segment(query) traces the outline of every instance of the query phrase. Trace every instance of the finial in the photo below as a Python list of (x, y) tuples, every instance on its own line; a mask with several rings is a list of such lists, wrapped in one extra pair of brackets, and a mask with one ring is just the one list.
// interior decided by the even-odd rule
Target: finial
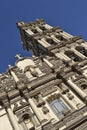
[(13, 68), (13, 66), (9, 65), (8, 66), (9, 69)]
[(24, 25), (24, 22), (17, 22), (16, 25), (17, 23), (17, 27), (22, 27), (20, 26)]
[(16, 54), (16, 56), (15, 57), (19, 59), (23, 59), (22, 58), (20, 54)]

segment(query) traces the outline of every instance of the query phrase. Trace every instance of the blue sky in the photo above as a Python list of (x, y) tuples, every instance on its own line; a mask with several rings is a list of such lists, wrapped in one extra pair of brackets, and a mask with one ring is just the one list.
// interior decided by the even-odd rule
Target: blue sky
[(87, 0), (0, 0), (0, 73), (4, 72), (7, 68), (9, 64), (14, 65), (15, 61), (16, 60), (14, 56), (17, 54), (21, 54), (23, 56), (29, 56), (29, 52), (23, 50), (22, 48), (20, 36), (17, 28), (16, 27), (16, 22), (19, 21), (23, 21), (27, 22), (42, 18), (49, 24), (53, 26), (60, 26), (66, 31), (74, 35), (82, 35), (85, 40), (87, 40)]

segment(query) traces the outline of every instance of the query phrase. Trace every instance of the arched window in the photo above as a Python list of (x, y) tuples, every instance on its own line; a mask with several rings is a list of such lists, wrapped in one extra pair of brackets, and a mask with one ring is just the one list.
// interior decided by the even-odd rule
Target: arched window
[(74, 61), (76, 62), (80, 62), (81, 60), (81, 58), (77, 56), (74, 52), (69, 50), (70, 51), (65, 51), (65, 54)]
[(80, 46), (76, 46), (76, 48), (74, 48), (82, 54), (86, 56), (87, 56), (87, 51), (84, 47)]

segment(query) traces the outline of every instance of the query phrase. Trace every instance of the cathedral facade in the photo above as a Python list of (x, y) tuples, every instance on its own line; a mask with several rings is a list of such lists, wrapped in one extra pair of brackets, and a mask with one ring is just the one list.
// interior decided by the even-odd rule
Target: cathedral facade
[(53, 27), (49, 25), (42, 19), (34, 22), (25, 23), (23, 22), (17, 22), (17, 28), (19, 29), (24, 50), (31, 51), (32, 53), (32, 57), (23, 57), (17, 54), (17, 60), (14, 66), (9, 65), (7, 71), (0, 75), (0, 129), (3, 130), (87, 130), (87, 42), (83, 40), (81, 36), (73, 36), (65, 31), (59, 27)]

